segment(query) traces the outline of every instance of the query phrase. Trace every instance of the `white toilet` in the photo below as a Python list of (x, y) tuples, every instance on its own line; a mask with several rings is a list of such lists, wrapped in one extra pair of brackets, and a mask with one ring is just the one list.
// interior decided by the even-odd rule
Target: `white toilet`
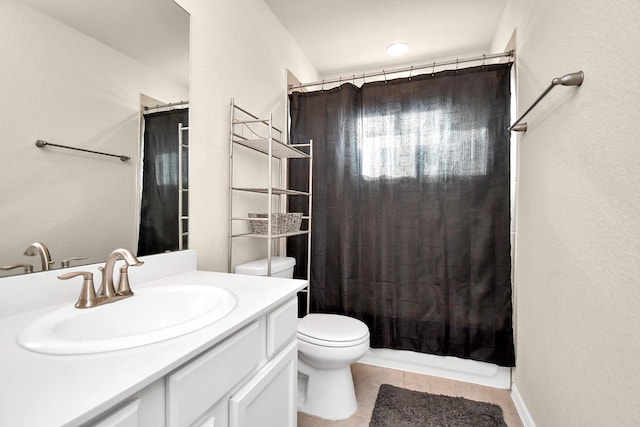
[[(369, 330), (363, 322), (344, 315), (312, 313), (299, 320), (297, 331), (298, 353), (298, 411), (318, 417), (335, 420), (349, 418), (358, 409), (350, 365), (363, 357), (369, 348)], [(272, 276), (292, 278), (295, 259), (290, 257), (272, 257)], [(266, 275), (266, 258), (237, 266), (235, 272), (239, 274), (258, 275)]]

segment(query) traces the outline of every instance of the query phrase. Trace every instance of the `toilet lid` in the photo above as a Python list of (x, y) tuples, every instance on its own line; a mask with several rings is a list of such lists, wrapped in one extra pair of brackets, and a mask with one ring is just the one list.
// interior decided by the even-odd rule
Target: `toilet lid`
[(369, 331), (367, 327), (364, 323), (357, 319), (342, 315), (314, 313), (306, 316), (298, 321), (297, 333), (297, 337), (302, 340), (317, 344), (324, 342), (328, 345), (339, 343), (343, 345), (356, 345), (369, 338)]

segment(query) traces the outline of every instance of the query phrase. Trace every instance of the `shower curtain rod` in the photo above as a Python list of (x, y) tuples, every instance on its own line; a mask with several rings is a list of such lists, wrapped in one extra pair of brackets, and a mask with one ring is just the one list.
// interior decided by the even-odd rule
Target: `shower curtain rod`
[(179, 101), (179, 102), (164, 104), (158, 104), (152, 107), (145, 106), (144, 109), (144, 114), (149, 113), (154, 111), (152, 110), (160, 110), (164, 108), (171, 108), (175, 107), (188, 106), (189, 102), (190, 101)]
[(385, 76), (385, 81), (387, 75), (405, 72), (410, 72), (430, 68), (434, 71), (435, 67), (439, 67), (451, 65), (457, 65), (464, 63), (482, 61), (483, 66), (486, 60), (488, 60), (506, 57), (513, 57), (515, 51), (511, 50), (510, 51), (501, 53), (491, 54), (465, 58), (457, 58), (454, 60), (435, 62), (428, 64), (381, 71), (369, 73), (364, 73), (357, 75), (353, 74), (352, 76), (335, 78), (308, 83), (302, 83), (298, 85), (289, 85), (289, 91), (312, 86), (323, 86), (326, 84), (340, 83), (373, 77)]

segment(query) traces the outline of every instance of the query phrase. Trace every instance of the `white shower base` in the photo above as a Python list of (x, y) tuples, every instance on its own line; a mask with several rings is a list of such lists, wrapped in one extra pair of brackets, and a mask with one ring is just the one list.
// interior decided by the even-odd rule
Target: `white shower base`
[(446, 356), (440, 356), (401, 350), (385, 349), (369, 349), (368, 353), (358, 362), (382, 367), (396, 369), (466, 382), (503, 389), (510, 389), (511, 381), (511, 368), (503, 367), (488, 363)]

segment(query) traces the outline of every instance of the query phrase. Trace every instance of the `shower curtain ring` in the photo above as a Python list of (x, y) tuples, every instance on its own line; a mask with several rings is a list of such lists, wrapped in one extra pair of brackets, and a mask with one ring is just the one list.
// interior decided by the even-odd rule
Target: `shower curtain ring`
[(458, 70), (459, 58), (456, 58), (456, 68), (455, 70), (457, 74)]
[(436, 75), (435, 74), (435, 62), (434, 60), (432, 67), (432, 76)]
[(385, 84), (387, 83), (387, 79), (385, 70), (383, 69), (382, 71), (384, 76)]
[(482, 67), (484, 68), (485, 66), (486, 55), (484, 54), (483, 53)]
[(340, 75), (339, 80), (339, 88), (341, 88), (342, 84), (342, 78)]
[(412, 78), (413, 64), (410, 69), (408, 80), (411, 80)]
[(324, 85), (325, 81), (323, 78), (322, 83), (321, 90), (325, 91), (324, 90)]
[(355, 86), (355, 78), (356, 80), (355, 74), (353, 74), (352, 84)]

